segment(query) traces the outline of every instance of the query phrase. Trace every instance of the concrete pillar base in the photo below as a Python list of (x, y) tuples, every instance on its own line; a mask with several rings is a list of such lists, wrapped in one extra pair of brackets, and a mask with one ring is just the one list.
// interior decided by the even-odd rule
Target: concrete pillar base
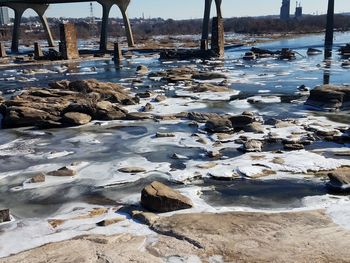
[(212, 26), (212, 33), (211, 46), (211, 50), (215, 52), (220, 58), (223, 58), (224, 56), (224, 28), (223, 19), (218, 17), (214, 17), (213, 19)]

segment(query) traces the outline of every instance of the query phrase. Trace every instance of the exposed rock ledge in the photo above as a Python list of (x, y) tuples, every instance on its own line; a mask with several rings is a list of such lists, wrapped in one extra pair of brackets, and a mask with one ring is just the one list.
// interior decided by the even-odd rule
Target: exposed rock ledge
[(50, 88), (32, 88), (23, 91), (20, 95), (12, 97), (10, 100), (0, 102), (0, 111), (3, 115), (2, 124), (3, 128), (13, 128), (31, 126), (36, 126), (44, 128), (74, 126), (76, 126), (87, 123), (91, 120), (109, 120), (122, 119), (127, 117), (127, 111), (122, 108), (122, 105), (134, 104), (138, 102), (138, 98), (133, 97), (120, 85), (113, 83), (99, 82), (95, 80), (85, 80), (81, 81), (61, 81), (49, 84)]
[(329, 111), (346, 110), (350, 109), (350, 86), (343, 86), (323, 85), (316, 88), (310, 91), (310, 95), (308, 99), (305, 104), (314, 108)]
[(179, 214), (168, 217), (163, 217), (157, 220), (152, 227), (156, 232), (160, 234), (157, 242), (148, 243), (143, 251), (147, 237), (141, 236), (133, 236), (126, 234), (108, 237), (100, 236), (88, 236), (76, 238), (72, 240), (43, 246), (11, 257), (0, 260), (1, 263), (9, 263), (20, 262), (24, 263), (49, 262), (131, 262), (164, 262), (164, 259), (174, 256), (178, 256), (186, 258), (192, 255), (199, 257), (204, 262), (208, 262), (211, 256), (221, 256), (223, 262), (349, 262), (350, 254), (350, 232), (334, 224), (323, 211), (309, 211), (307, 212), (270, 214), (260, 213), (234, 213), (212, 214), (207, 213), (195, 214)]

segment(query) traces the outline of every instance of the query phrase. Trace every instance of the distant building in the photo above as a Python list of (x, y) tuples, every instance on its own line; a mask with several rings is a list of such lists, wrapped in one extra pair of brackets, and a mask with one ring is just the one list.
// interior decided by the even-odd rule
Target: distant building
[(282, 3), (281, 9), (280, 12), (280, 19), (283, 20), (289, 20), (290, 18), (290, 0), (283, 0)]
[(9, 12), (7, 7), (0, 7), (0, 25), (6, 25), (10, 23)]
[(302, 17), (303, 15), (303, 10), (301, 4), (301, 2), (298, 3), (297, 1), (296, 3), (295, 18), (298, 19)]

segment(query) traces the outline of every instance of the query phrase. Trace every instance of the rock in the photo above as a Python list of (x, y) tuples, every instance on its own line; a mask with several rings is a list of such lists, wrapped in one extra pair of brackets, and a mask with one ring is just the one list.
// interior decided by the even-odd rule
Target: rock
[(108, 101), (101, 101), (96, 104), (96, 110), (93, 117), (98, 120), (116, 120), (123, 119), (126, 117), (127, 111), (122, 108), (119, 106)]
[(244, 131), (247, 132), (260, 133), (264, 133), (265, 131), (265, 129), (261, 123), (257, 122), (255, 122), (248, 124), (245, 128), (244, 126)]
[(332, 191), (340, 193), (346, 192), (350, 192), (350, 167), (341, 167), (343, 168), (339, 168), (335, 171), (328, 174), (328, 176), (330, 180), (327, 184), (327, 185)]
[(205, 129), (210, 132), (215, 133), (222, 133), (229, 132), (233, 131), (233, 129), (231, 121), (229, 119), (220, 117), (222, 118), (216, 118), (208, 120), (205, 125)]
[(140, 98), (150, 98), (152, 96), (152, 92), (148, 91), (141, 93), (137, 93), (136, 95)]
[(39, 173), (41, 174), (38, 174), (32, 177), (30, 181), (32, 183), (38, 183), (45, 182), (45, 178), (46, 179), (44, 174), (43, 173)]
[(63, 119), (63, 123), (67, 123), (69, 125), (77, 126), (86, 124), (90, 122), (92, 118), (90, 117), (92, 116), (83, 113), (75, 112), (67, 112), (66, 114), (65, 112)]
[(289, 144), (284, 144), (284, 149), (287, 150), (294, 151), (299, 150), (303, 150), (305, 148), (303, 144), (295, 143), (290, 144), (288, 143)]
[(220, 158), (222, 156), (220, 152), (216, 150), (211, 150), (213, 151), (208, 151), (207, 154), (208, 157), (211, 158)]
[(249, 140), (245, 143), (244, 144), (243, 148), (245, 152), (261, 152), (262, 150), (263, 143), (261, 141), (255, 140)]
[(205, 127), (206, 130), (213, 133), (225, 133), (233, 131), (232, 123), (231, 123), (229, 119), (220, 117), (220, 118), (211, 119), (206, 122)]
[(189, 114), (188, 112), (187, 118), (194, 121), (201, 123), (205, 123), (209, 120), (220, 118), (224, 117), (216, 113), (212, 113), (194, 112), (190, 112)]
[(122, 221), (124, 221), (124, 219), (122, 218), (114, 218), (110, 219), (106, 219), (101, 221), (95, 224), (98, 226), (103, 227), (104, 227), (118, 223)]
[(155, 181), (148, 185), (142, 190), (141, 197), (141, 205), (145, 208), (151, 211), (156, 212), (167, 212), (191, 208), (193, 205), (190, 199), (184, 196), (177, 191), (172, 189), (169, 187), (159, 182)]
[(168, 98), (164, 95), (157, 95), (154, 100), (156, 102), (161, 102), (166, 100)]
[(134, 220), (136, 220), (141, 223), (149, 226), (153, 225), (159, 217), (155, 214), (150, 212), (138, 211), (132, 211), (131, 215)]
[(299, 86), (298, 89), (299, 91), (304, 92), (308, 92), (310, 89), (303, 84), (304, 85)]
[(144, 112), (148, 112), (154, 109), (154, 106), (152, 104), (148, 103), (144, 106), (143, 105), (142, 111)]
[(310, 91), (310, 95), (304, 105), (310, 106), (317, 109), (329, 111), (344, 110), (350, 109), (350, 86), (343, 86), (323, 85), (316, 88)]
[(200, 72), (192, 75), (193, 80), (194, 79), (203, 80), (222, 79), (222, 78), (226, 79), (227, 77), (226, 75), (222, 73), (210, 72)]
[(217, 85), (216, 85), (209, 83), (201, 83), (195, 86), (190, 88), (190, 91), (195, 93), (212, 92), (227, 92), (232, 90), (225, 86)]
[(10, 210), (8, 209), (0, 209), (0, 223), (7, 222), (11, 221), (10, 212)]
[(168, 138), (172, 137), (174, 137), (177, 136), (173, 133), (167, 133), (161, 132), (157, 132), (156, 134), (156, 138), (165, 138), (170, 137)]
[(123, 167), (117, 170), (120, 172), (125, 173), (143, 173), (147, 171), (143, 168), (139, 167)]
[(255, 120), (254, 116), (248, 115), (239, 115), (235, 116), (232, 116), (229, 118), (232, 124), (232, 127), (237, 131), (245, 129), (247, 125), (251, 124), (256, 121)]
[(71, 177), (76, 175), (77, 174), (75, 170), (73, 170), (67, 167), (63, 167), (59, 169), (58, 170), (49, 172), (48, 175), (52, 176), (63, 177)]
[(145, 75), (148, 74), (149, 70), (145, 65), (139, 65), (136, 70), (136, 73), (141, 75)]

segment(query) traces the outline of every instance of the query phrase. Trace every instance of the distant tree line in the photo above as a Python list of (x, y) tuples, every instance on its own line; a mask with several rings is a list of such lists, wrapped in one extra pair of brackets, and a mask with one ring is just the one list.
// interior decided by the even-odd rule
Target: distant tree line
[[(224, 20), (226, 32), (231, 32), (249, 34), (287, 33), (307, 33), (320, 32), (324, 30), (326, 25), (326, 15), (318, 16), (305, 16), (300, 19), (292, 19), (288, 21), (283, 21), (275, 17), (254, 17), (228, 18)], [(200, 34), (202, 29), (202, 19), (179, 20), (155, 18), (153, 19), (132, 19), (131, 22), (136, 39), (146, 39), (158, 35), (165, 35), (174, 36), (172, 35)], [(83, 19), (64, 19), (75, 23), (77, 28), (78, 37), (82, 39), (88, 39), (92, 37), (98, 37), (101, 24), (100, 20), (92, 25), (90, 17)], [(45, 39), (45, 35), (41, 28), (31, 26), (27, 25), (22, 27), (21, 38), (24, 42), (29, 41), (33, 42), (33, 39)], [(120, 19), (111, 18), (108, 31), (110, 37), (117, 37), (124, 36), (123, 21)], [(350, 30), (350, 16), (346, 15), (335, 15), (335, 30), (346, 31)], [(51, 18), (49, 20), (55, 38), (58, 39), (59, 35), (59, 24), (63, 19)], [(0, 40), (9, 40), (11, 37), (11, 27), (4, 27), (1, 29)], [(22, 23), (25, 24), (40, 22), (38, 17), (32, 17), (28, 18), (23, 18)]]

